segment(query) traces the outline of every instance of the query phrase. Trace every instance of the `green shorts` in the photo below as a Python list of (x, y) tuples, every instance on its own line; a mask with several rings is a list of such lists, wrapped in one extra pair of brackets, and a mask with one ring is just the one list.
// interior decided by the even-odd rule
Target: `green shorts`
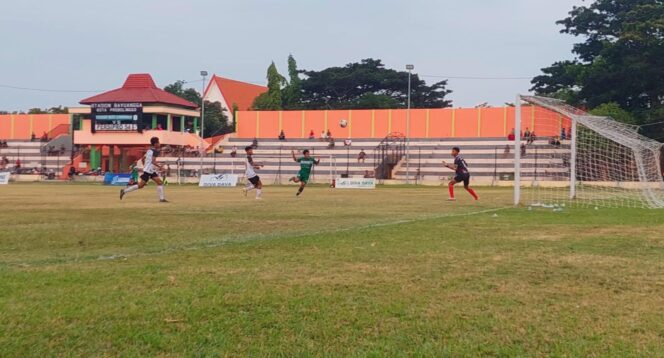
[(310, 173), (308, 172), (304, 172), (300, 171), (299, 173), (298, 171), (297, 178), (301, 181), (307, 183), (309, 180)]

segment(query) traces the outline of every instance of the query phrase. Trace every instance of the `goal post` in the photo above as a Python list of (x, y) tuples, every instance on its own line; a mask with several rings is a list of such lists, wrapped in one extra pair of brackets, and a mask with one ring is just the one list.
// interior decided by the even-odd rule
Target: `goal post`
[(529, 205), (562, 206), (569, 204), (616, 207), (664, 208), (664, 181), (662, 170), (662, 143), (640, 135), (637, 126), (619, 122), (607, 117), (595, 116), (556, 99), (534, 96), (517, 96), (515, 126), (514, 157), (515, 183), (515, 202)]

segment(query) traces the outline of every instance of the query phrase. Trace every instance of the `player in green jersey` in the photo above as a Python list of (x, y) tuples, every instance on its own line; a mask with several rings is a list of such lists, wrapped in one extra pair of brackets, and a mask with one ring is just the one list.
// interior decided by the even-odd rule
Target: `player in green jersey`
[(136, 165), (136, 163), (132, 163), (129, 167), (129, 168), (131, 171), (131, 176), (127, 186), (131, 186), (137, 184), (138, 184), (138, 177), (139, 177), (138, 173), (138, 169)]
[(296, 183), (300, 183), (300, 186), (296, 195), (297, 197), (301, 194), (309, 179), (313, 165), (317, 165), (321, 162), (315, 158), (310, 156), (310, 151), (305, 149), (302, 153), (303, 157), (297, 158), (294, 151), (292, 151), (292, 156), (294, 161), (300, 163), (300, 170), (296, 176), (291, 178), (289, 181), (292, 181)]

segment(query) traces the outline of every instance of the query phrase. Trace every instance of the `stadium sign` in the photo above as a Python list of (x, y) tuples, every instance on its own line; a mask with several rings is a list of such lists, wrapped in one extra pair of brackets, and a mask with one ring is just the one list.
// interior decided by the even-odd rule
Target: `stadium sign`
[(142, 114), (143, 107), (141, 103), (95, 103), (91, 104), (91, 110), (93, 126), (93, 131), (138, 131), (139, 127), (138, 124)]
[(109, 173), (105, 173), (103, 183), (105, 185), (121, 186), (125, 186), (129, 183), (131, 176), (131, 174), (123, 174)]
[(0, 172), (0, 185), (5, 185), (9, 183), (10, 173), (11, 172)]
[(234, 174), (209, 174), (205, 175), (202, 175), (199, 183), (199, 187), (236, 187), (238, 180), (238, 175)]
[(335, 182), (335, 188), (344, 189), (375, 189), (375, 178), (337, 178)]

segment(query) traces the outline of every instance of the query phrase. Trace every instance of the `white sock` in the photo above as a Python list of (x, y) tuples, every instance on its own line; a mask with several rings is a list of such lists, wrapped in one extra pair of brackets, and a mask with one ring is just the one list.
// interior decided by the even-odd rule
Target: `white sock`
[(124, 192), (125, 194), (139, 189), (139, 186), (137, 185), (134, 185), (130, 186), (124, 189)]
[(257, 198), (261, 197), (262, 193), (262, 189), (256, 189), (256, 198)]
[(159, 185), (158, 187), (157, 185), (157, 190), (159, 197), (160, 200), (164, 200), (165, 198), (164, 193), (164, 189), (163, 185)]

